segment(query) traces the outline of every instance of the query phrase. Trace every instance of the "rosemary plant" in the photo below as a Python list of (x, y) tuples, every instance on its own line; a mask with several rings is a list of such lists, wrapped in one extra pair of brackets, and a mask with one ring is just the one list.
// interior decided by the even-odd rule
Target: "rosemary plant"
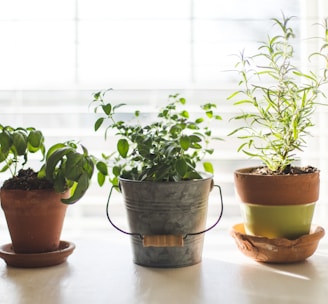
[(239, 85), (241, 89), (233, 93), (228, 99), (239, 98), (234, 104), (243, 108), (243, 113), (232, 118), (243, 121), (244, 125), (235, 129), (229, 135), (237, 133), (242, 142), (238, 149), (253, 158), (259, 158), (271, 172), (280, 174), (288, 172), (296, 159), (296, 151), (302, 151), (306, 144), (306, 137), (310, 134), (309, 129), (314, 126), (313, 115), (320, 102), (320, 97), (325, 97), (321, 87), (327, 83), (328, 61), (328, 23), (327, 19), (320, 25), (323, 32), (322, 37), (313, 37), (321, 43), (319, 51), (309, 55), (309, 61), (315, 59), (324, 64), (316, 72), (312, 71), (302, 72), (295, 64), (293, 41), (295, 34), (290, 24), (293, 17), (286, 18), (283, 14), (281, 19), (273, 19), (274, 23), (279, 29), (279, 34), (272, 37), (268, 36), (267, 41), (261, 43), (256, 54), (249, 57), (243, 52), (239, 54), (239, 59), (235, 67), (240, 77)]

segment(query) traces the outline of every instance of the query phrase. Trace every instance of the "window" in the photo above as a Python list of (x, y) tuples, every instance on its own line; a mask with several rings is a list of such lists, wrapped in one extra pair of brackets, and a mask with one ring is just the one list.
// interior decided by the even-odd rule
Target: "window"
[[(231, 127), (228, 120), (235, 110), (226, 99), (236, 85), (234, 75), (226, 71), (234, 66), (233, 55), (245, 48), (250, 53), (272, 28), (271, 18), (280, 16), (282, 10), (286, 16), (296, 16), (293, 22), (299, 38), (296, 42), (299, 58), (302, 63), (303, 49), (311, 46), (305, 38), (312, 24), (323, 18), (321, 14), (328, 10), (325, 0), (308, 1), (278, 0), (229, 0), (164, 0), (62, 0), (54, 1), (32, 0), (0, 1), (0, 34), (2, 43), (0, 53), (0, 124), (31, 125), (43, 129), (49, 146), (60, 137), (65, 139), (78, 138), (94, 153), (99, 155), (101, 151), (111, 151), (111, 142), (104, 143), (102, 134), (93, 132), (94, 115), (88, 106), (92, 99), (92, 92), (108, 88), (115, 89), (110, 95), (113, 101), (128, 103), (132, 107), (153, 109), (165, 102), (168, 95), (179, 92), (195, 105), (200, 101), (209, 100), (218, 103), (218, 108), (224, 119), (216, 128), (217, 135), (227, 139), (217, 144), (213, 160), (216, 172), (215, 180), (222, 187), (225, 206), (224, 219), (239, 217), (239, 207), (234, 197), (233, 180), (233, 169), (258, 163), (235, 152), (238, 142), (233, 138), (225, 137)], [(323, 109), (316, 114), (317, 125), (309, 144), (315, 146), (302, 155), (303, 161), (322, 168), (321, 202), (318, 206), (316, 215), (320, 221), (327, 220), (328, 209), (326, 201), (328, 160), (327, 156), (327, 110)], [(76, 222), (95, 228), (105, 221), (104, 210), (110, 185), (100, 189), (95, 182), (89, 192), (78, 205), (68, 209), (74, 228)], [(119, 199), (114, 198), (112, 214), (122, 215)], [(210, 215), (215, 217), (216, 203), (210, 205)]]

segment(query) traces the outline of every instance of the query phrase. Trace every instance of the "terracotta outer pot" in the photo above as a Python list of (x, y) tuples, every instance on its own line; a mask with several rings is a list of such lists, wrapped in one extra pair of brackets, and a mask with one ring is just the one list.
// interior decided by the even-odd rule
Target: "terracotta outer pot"
[(1, 205), (5, 215), (9, 231), (12, 241), (13, 250), (17, 253), (38, 253), (56, 251), (59, 247), (60, 241), (60, 237), (67, 206), (60, 201), (61, 198), (67, 198), (70, 192), (58, 193), (53, 190), (0, 190)]
[(234, 176), (236, 191), (242, 202), (263, 205), (290, 205), (309, 204), (317, 201), (319, 197), (319, 187), (320, 185), (319, 172), (295, 175), (257, 175), (249, 173), (255, 168), (243, 168), (235, 171)]

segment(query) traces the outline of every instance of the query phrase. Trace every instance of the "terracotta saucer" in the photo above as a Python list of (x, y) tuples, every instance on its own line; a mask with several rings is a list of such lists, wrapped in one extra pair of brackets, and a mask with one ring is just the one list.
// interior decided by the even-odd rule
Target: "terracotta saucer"
[(45, 267), (57, 265), (62, 263), (66, 261), (67, 257), (72, 253), (75, 248), (75, 245), (76, 244), (64, 241), (61, 241), (58, 250), (52, 252), (24, 254), (14, 252), (11, 244), (7, 244), (0, 246), (0, 257), (4, 259), (4, 260), (8, 266), (26, 268), (30, 268)]
[(319, 241), (325, 234), (325, 230), (321, 227), (316, 225), (312, 225), (310, 233), (293, 240), (282, 238), (270, 239), (265, 237), (246, 235), (244, 228), (244, 224), (240, 223), (233, 226), (230, 233), (235, 240), (238, 248), (242, 252), (247, 256), (250, 257), (259, 262), (274, 263), (293, 263), (303, 261), (314, 253), (317, 248)]

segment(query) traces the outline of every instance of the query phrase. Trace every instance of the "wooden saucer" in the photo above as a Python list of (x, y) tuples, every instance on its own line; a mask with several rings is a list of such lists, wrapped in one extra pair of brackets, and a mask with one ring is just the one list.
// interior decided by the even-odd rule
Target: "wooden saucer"
[(238, 248), (242, 252), (247, 256), (259, 262), (274, 263), (293, 263), (303, 261), (312, 255), (317, 248), (319, 241), (325, 234), (325, 230), (321, 227), (316, 225), (312, 225), (310, 233), (293, 240), (282, 238), (271, 239), (264, 237), (248, 235), (245, 233), (244, 224), (240, 223), (233, 226), (230, 233), (235, 240)]
[(23, 254), (14, 252), (11, 244), (5, 244), (0, 247), (0, 257), (4, 259), (4, 260), (8, 266), (24, 268), (30, 268), (45, 267), (57, 265), (62, 263), (66, 261), (67, 257), (72, 253), (75, 248), (75, 244), (65, 241), (61, 241), (58, 250), (50, 252), (40, 253), (33, 253)]

